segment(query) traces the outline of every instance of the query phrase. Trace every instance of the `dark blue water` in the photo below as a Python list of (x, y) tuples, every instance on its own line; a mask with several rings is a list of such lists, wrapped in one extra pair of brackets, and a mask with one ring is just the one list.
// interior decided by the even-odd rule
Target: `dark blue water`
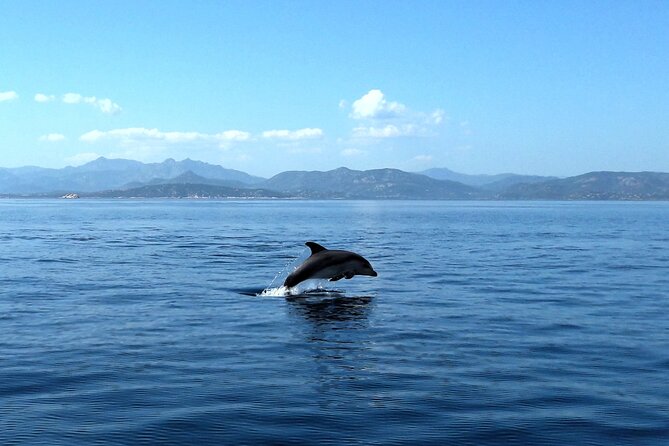
[[(95, 201), (83, 200), (0, 200), (0, 444), (472, 444), (540, 444), (669, 445), (669, 203), (314, 202), (286, 201)], [(368, 258), (379, 273), (378, 278), (360, 277), (330, 285), (340, 292), (307, 298), (256, 297), (290, 261), (304, 254), (307, 239), (329, 247), (355, 250)]]

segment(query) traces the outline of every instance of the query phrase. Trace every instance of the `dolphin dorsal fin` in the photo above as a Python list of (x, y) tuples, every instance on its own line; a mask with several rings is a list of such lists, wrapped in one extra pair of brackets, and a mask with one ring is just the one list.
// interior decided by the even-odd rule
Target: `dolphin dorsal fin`
[(310, 241), (309, 241), (304, 244), (311, 249), (311, 255), (313, 255), (319, 252), (326, 250), (326, 248), (317, 243)]

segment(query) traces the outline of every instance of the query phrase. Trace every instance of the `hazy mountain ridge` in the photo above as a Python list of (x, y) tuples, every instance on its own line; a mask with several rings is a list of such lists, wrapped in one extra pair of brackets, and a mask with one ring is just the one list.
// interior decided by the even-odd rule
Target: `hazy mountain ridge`
[(491, 175), (482, 174), (478, 175), (474, 175), (455, 172), (447, 168), (432, 168), (417, 173), (439, 180), (447, 180), (454, 181), (471, 186), (479, 187), (490, 190), (500, 190), (512, 185), (522, 183), (536, 183), (556, 179), (558, 177), (530, 175), (523, 175), (511, 173), (506, 173)]
[(342, 167), (329, 171), (291, 171), (280, 173), (261, 184), (267, 188), (293, 194), (301, 198), (377, 199), (470, 199), (481, 198), (481, 192), (474, 188), (457, 182), (437, 180), (418, 174), (410, 173), (395, 169), (378, 169), (363, 171), (358, 171)]
[(166, 184), (198, 184), (229, 187), (236, 188), (246, 188), (250, 187), (248, 184), (241, 181), (231, 180), (227, 180), (208, 178), (198, 175), (189, 170), (172, 178), (159, 178), (153, 179), (145, 183), (139, 182), (132, 182), (125, 185), (120, 189), (126, 189), (137, 188), (145, 186), (161, 185)]
[(95, 192), (103, 190), (120, 189), (127, 185), (145, 183), (160, 178), (173, 178), (189, 171), (212, 180), (232, 181), (251, 186), (265, 179), (252, 176), (244, 172), (198, 161), (187, 159), (179, 162), (169, 158), (161, 163), (144, 163), (137, 161), (121, 159), (109, 159), (101, 157), (79, 167), (66, 167), (62, 169), (50, 169), (31, 167), (8, 169), (0, 169), (0, 193), (9, 194), (36, 194), (60, 191)]
[(532, 184), (515, 184), (496, 196), (502, 199), (536, 199), (559, 200), (669, 200), (669, 173), (653, 172), (617, 172), (604, 171), (600, 172), (592, 172), (572, 177)]
[(280, 173), (266, 180), (243, 172), (189, 159), (178, 162), (170, 158), (161, 163), (146, 164), (136, 161), (99, 158), (82, 166), (59, 169), (49, 169), (30, 166), (12, 169), (0, 168), (0, 195), (5, 196), (33, 196), (52, 197), (74, 192), (83, 197), (134, 197), (151, 198), (170, 197), (211, 198), (291, 198), (314, 199), (384, 199), (483, 200), (487, 199), (518, 200), (669, 200), (669, 173), (653, 172), (592, 172), (572, 177), (561, 178), (509, 174), (474, 176), (453, 172), (447, 169), (431, 169), (431, 175), (461, 175), (470, 182), (482, 182), (478, 187), (451, 180), (437, 179), (426, 175), (388, 168), (359, 171), (343, 167), (328, 171), (289, 171)]

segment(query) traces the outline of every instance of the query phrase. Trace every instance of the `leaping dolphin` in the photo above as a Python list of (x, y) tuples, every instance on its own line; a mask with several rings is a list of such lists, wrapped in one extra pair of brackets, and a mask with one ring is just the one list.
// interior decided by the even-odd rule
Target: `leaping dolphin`
[(350, 279), (355, 275), (364, 275), (376, 277), (377, 273), (372, 267), (369, 261), (358, 254), (350, 251), (336, 250), (331, 250), (327, 249), (315, 242), (309, 241), (304, 244), (311, 249), (311, 255), (294, 271), (285, 279), (284, 286), (290, 288), (308, 279), (328, 279), (331, 281), (336, 281), (343, 278)]

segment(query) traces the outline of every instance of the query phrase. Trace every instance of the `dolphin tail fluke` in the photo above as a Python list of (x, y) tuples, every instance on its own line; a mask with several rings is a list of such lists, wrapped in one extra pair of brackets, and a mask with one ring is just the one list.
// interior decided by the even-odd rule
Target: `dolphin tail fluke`
[(315, 254), (322, 251), (326, 250), (326, 248), (317, 243), (310, 241), (309, 241), (304, 244), (311, 249), (311, 255)]

